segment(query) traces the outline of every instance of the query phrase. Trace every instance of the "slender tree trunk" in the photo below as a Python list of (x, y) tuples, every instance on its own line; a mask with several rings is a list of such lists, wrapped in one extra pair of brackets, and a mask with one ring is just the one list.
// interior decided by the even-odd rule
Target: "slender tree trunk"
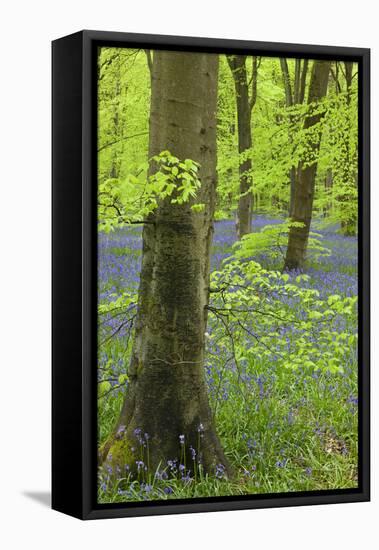
[(290, 194), (289, 213), (289, 217), (292, 217), (294, 212), (295, 193), (296, 189), (297, 179), (297, 168), (293, 165), (290, 170), (289, 176), (290, 178)]
[[(292, 220), (301, 223), (302, 227), (292, 227), (290, 230), (287, 250), (284, 268), (288, 270), (299, 269), (303, 269), (305, 259), (311, 221), (317, 168), (317, 161), (314, 161), (311, 165), (304, 166), (301, 162), (298, 168), (298, 175), (296, 183)], [(312, 104), (316, 103), (325, 96), (327, 91), (330, 62), (324, 61), (315, 61), (312, 70), (308, 100), (308, 104)], [(304, 124), (304, 130), (308, 130), (320, 122), (323, 115), (322, 113), (317, 113), (306, 117)], [(320, 146), (321, 138), (321, 128), (313, 135), (310, 147), (313, 155), (317, 157)]]
[[(287, 108), (297, 104), (302, 104), (304, 101), (306, 84), (306, 80), (308, 68), (308, 60), (304, 60), (302, 67), (300, 58), (295, 60), (295, 74), (293, 91), (292, 92), (291, 80), (288, 66), (287, 59), (281, 57), (280, 62), (282, 73)], [(297, 174), (297, 166), (292, 166), (289, 171), (290, 187), (289, 216), (293, 216), (294, 205)], [(292, 136), (289, 137), (292, 141)]]
[(150, 85), (152, 88), (152, 82), (153, 64), (153, 52), (150, 50), (148, 49), (144, 49), (145, 53), (148, 67), (150, 76)]
[(300, 87), (298, 97), (298, 103), (301, 104), (304, 102), (306, 85), (306, 81), (308, 70), (308, 66), (309, 62), (306, 58), (303, 62), (303, 64), (300, 81)]
[[(238, 127), (238, 143), (239, 155), (252, 148), (251, 127), (251, 106), (249, 100), (249, 90), (247, 78), (246, 63), (246, 56), (242, 55), (227, 56), (227, 58), (233, 76), (236, 94), (237, 117)], [(251, 232), (253, 197), (251, 189), (252, 179), (251, 175), (252, 165), (251, 158), (248, 158), (239, 164), (240, 194), (238, 203), (236, 228), (239, 240), (244, 235)]]
[[(121, 55), (117, 54), (113, 62), (117, 69), (114, 87), (113, 104), (112, 108), (113, 110), (113, 114), (112, 118), (113, 122), (113, 130), (112, 137), (116, 142), (120, 137), (120, 98), (121, 91), (120, 82), (121, 78), (120, 69), (120, 56)], [(120, 166), (120, 156), (117, 147), (114, 147), (112, 151), (111, 161), (111, 165), (109, 173), (109, 178), (118, 178), (119, 174)]]
[(294, 90), (294, 104), (300, 103), (299, 102), (300, 87), (301, 75), (301, 59), (296, 58), (295, 63), (295, 69)]
[[(294, 95), (292, 91), (291, 82), (287, 60), (284, 58), (280, 58), (280, 63), (282, 72), (284, 88), (285, 92), (286, 104), (287, 107), (291, 107), (294, 103)], [(296, 180), (296, 167), (292, 166), (289, 173), (290, 183), (290, 191), (289, 214), (291, 217), (293, 210)], [(296, 78), (295, 80), (295, 89), (296, 87)]]
[[(345, 141), (343, 169), (343, 180), (346, 187), (346, 191), (343, 195), (339, 197), (341, 203), (340, 207), (342, 211), (346, 210), (345, 204), (349, 202), (351, 198), (350, 195), (352, 189), (357, 183), (357, 174), (353, 172), (351, 166), (353, 165), (351, 156), (352, 154), (349, 138), (349, 128), (347, 132), (347, 137)], [(351, 208), (347, 207), (348, 213), (342, 221), (341, 224), (341, 230), (343, 235), (348, 236), (356, 235), (357, 217)], [(351, 92), (353, 77), (353, 62), (344, 62), (345, 73), (344, 74), (346, 82), (346, 100), (348, 108), (351, 106)], [(350, 124), (350, 120), (348, 118), (348, 124)]]
[(345, 77), (346, 81), (347, 101), (348, 105), (350, 105), (351, 99), (351, 90), (353, 78), (353, 62), (345, 62)]
[(293, 96), (288, 66), (287, 59), (283, 58), (280, 58), (280, 63), (282, 72), (284, 88), (285, 92), (286, 104), (287, 108), (293, 105)]
[(332, 205), (330, 200), (331, 192), (331, 191), (333, 187), (333, 173), (331, 168), (328, 168), (326, 172), (324, 184), (325, 193), (328, 199), (328, 200), (325, 204), (323, 210), (323, 216), (326, 217), (331, 209)]
[[(216, 123), (218, 55), (156, 51), (153, 58), (149, 157), (167, 149), (180, 159), (191, 159), (201, 163), (200, 176), (202, 185), (195, 202), (205, 203), (204, 212), (196, 213), (191, 210), (191, 203), (171, 204), (169, 199), (160, 204), (149, 224), (144, 225), (142, 264), (140, 279), (138, 311), (132, 355), (128, 373), (130, 380), (124, 404), (115, 430), (102, 450), (102, 458), (114, 467), (133, 467), (140, 458), (139, 430), (149, 435), (148, 444), (144, 451), (144, 461), (153, 473), (157, 467), (164, 469), (168, 461), (180, 457), (185, 447), (187, 469), (191, 469), (192, 457), (190, 446), (197, 452), (205, 471), (214, 472), (214, 466), (221, 463), (230, 474), (230, 469), (215, 431), (208, 399), (204, 370), (204, 349), (209, 291), (210, 251), (212, 237), (216, 187)], [(180, 445), (179, 436), (184, 436), (184, 445)]]

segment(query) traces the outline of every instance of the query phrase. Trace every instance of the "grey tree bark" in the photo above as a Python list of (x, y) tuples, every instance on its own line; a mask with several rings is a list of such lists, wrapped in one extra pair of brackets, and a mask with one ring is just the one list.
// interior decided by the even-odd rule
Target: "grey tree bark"
[[(344, 236), (352, 236), (356, 234), (357, 226), (357, 213), (350, 206), (351, 199), (354, 201), (350, 194), (355, 194), (354, 189), (358, 184), (358, 176), (357, 171), (352, 169), (353, 163), (353, 158), (355, 151), (351, 150), (349, 136), (349, 128), (347, 128), (347, 137), (343, 148), (341, 148), (343, 159), (341, 163), (342, 169), (342, 180), (344, 185), (344, 189), (336, 195), (336, 199), (339, 204), (338, 207), (342, 215), (341, 224), (341, 231)], [(349, 108), (351, 104), (351, 98), (353, 79), (353, 62), (341, 62), (335, 61), (335, 71), (331, 66), (331, 73), (335, 82), (335, 93), (338, 95), (345, 91), (347, 107)], [(343, 91), (340, 81), (340, 71), (343, 76), (346, 87)], [(350, 120), (348, 117), (347, 124), (350, 125)]]
[[(121, 92), (120, 83), (120, 70), (121, 64), (120, 59), (120, 55), (116, 53), (114, 60), (112, 61), (114, 66), (115, 66), (116, 76), (114, 84), (114, 88), (112, 112), (113, 129), (112, 136), (114, 136), (114, 139), (118, 141), (120, 138), (120, 96)], [(120, 160), (121, 156), (118, 151), (116, 146), (112, 151), (111, 164), (109, 175), (110, 178), (116, 178), (119, 176), (120, 164)]]
[[(123, 468), (127, 463), (132, 469), (139, 456), (138, 430), (149, 435), (148, 447), (145, 451), (145, 461), (153, 472), (159, 466), (163, 469), (169, 460), (179, 458), (185, 447), (186, 462), (188, 469), (193, 464), (190, 446), (197, 452), (205, 471), (212, 472), (216, 464), (222, 464), (230, 476), (231, 470), (215, 431), (208, 399), (204, 370), (204, 349), (209, 293), (210, 249), (212, 241), (216, 186), (216, 124), (218, 55), (156, 51), (153, 58), (150, 127), (149, 158), (167, 149), (180, 159), (192, 159), (201, 164), (199, 174), (202, 185), (195, 202), (205, 203), (204, 211), (195, 213), (191, 208), (191, 202), (183, 204), (171, 204), (170, 200), (163, 201), (143, 229), (143, 248), (138, 309), (133, 349), (128, 373), (130, 381), (122, 410), (114, 432), (102, 449), (101, 458), (115, 467)], [(180, 445), (179, 436), (184, 436), (184, 445)]]
[[(292, 88), (287, 59), (281, 57), (280, 62), (282, 73), (287, 108), (297, 104), (301, 104), (304, 102), (306, 83), (308, 68), (308, 60), (304, 60), (303, 65), (300, 59), (295, 59), (295, 75), (293, 89)], [(292, 166), (289, 172), (290, 184), (290, 191), (289, 214), (290, 218), (293, 214), (295, 196), (296, 180), (298, 176), (296, 166)]]
[[(358, 184), (358, 175), (356, 171), (352, 170), (351, 166), (353, 165), (351, 157), (355, 154), (351, 149), (349, 139), (348, 137), (345, 142), (344, 154), (345, 158), (343, 165), (343, 178), (347, 192), (341, 195), (339, 199), (341, 203), (339, 208), (344, 209), (344, 205), (349, 203), (351, 190)], [(357, 214), (350, 207), (348, 210), (349, 213), (341, 223), (341, 230), (344, 236), (353, 236), (356, 234), (357, 226)], [(350, 107), (351, 103), (351, 98), (353, 79), (353, 62), (344, 62), (344, 73), (346, 84), (346, 98), (347, 106)]]
[[(242, 55), (234, 55), (232, 56), (227, 56), (228, 63), (232, 73), (235, 87), (236, 97), (238, 132), (238, 145), (239, 155), (252, 148), (251, 125), (251, 110), (249, 96), (249, 89), (247, 77), (246, 62), (246, 56)], [(252, 166), (251, 158), (248, 158), (239, 164), (240, 195), (238, 203), (236, 226), (238, 239), (251, 232), (253, 200), (253, 196), (251, 188), (252, 180), (251, 174)], [(253, 91), (252, 97), (254, 97), (254, 86)], [(254, 103), (256, 98), (256, 89)]]
[[(297, 174), (294, 199), (293, 212), (291, 217), (292, 221), (300, 222), (303, 226), (290, 229), (287, 249), (284, 267), (285, 270), (303, 269), (305, 260), (312, 214), (316, 174), (317, 172), (317, 163), (316, 161), (311, 164), (306, 166), (301, 162), (297, 169)], [(327, 94), (328, 81), (330, 66), (330, 62), (326, 61), (314, 61), (312, 69), (308, 100), (308, 104), (312, 105), (320, 101)], [(317, 157), (320, 146), (322, 132), (320, 128), (313, 133), (309, 146), (313, 154)], [(323, 117), (323, 113), (320, 112), (315, 114), (311, 114), (306, 117), (304, 124), (304, 130), (308, 130), (317, 125)]]

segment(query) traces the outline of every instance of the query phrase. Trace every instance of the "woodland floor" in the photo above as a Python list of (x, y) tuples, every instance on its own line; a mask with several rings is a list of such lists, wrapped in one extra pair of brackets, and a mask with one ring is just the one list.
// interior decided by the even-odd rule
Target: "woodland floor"
[[(261, 357), (242, 362), (244, 372), (237, 374), (232, 364), (227, 368), (221, 367), (223, 350), (214, 349), (212, 339), (212, 323), (209, 324), (209, 339), (205, 367), (211, 405), (215, 415), (216, 427), (226, 453), (236, 472), (235, 480), (227, 480), (219, 467), (212, 476), (198, 476), (195, 480), (180, 463), (180, 457), (173, 457), (166, 467), (157, 472), (142, 471), (137, 479), (132, 479), (127, 472), (109, 472), (106, 467), (100, 470), (98, 496), (99, 502), (115, 502), (261, 493), (274, 493), (351, 488), (357, 486), (357, 427), (358, 417), (357, 356), (356, 347), (352, 346), (350, 357), (341, 373), (332, 373), (314, 369), (278, 369), (274, 360)], [(135, 226), (99, 236), (99, 302), (110, 300), (126, 289), (137, 292), (141, 257), (141, 228)], [(99, 400), (98, 415), (98, 436), (100, 445), (110, 432), (120, 410), (127, 382), (125, 376), (131, 344), (128, 340), (126, 327), (119, 328), (121, 318), (115, 318), (99, 326), (99, 341), (105, 340), (98, 350), (99, 372), (111, 372), (110, 388)], [(320, 298), (332, 295), (357, 296), (357, 238), (340, 236), (335, 227), (316, 228), (323, 238), (323, 245), (331, 249), (331, 255), (309, 265), (307, 273), (310, 277), (305, 286), (319, 290)], [(212, 255), (212, 269), (217, 269), (228, 255), (235, 240), (235, 229), (233, 220), (216, 221)], [(254, 232), (277, 221), (263, 216), (255, 216), (253, 222)], [(294, 331), (279, 336), (290, 339), (298, 337)], [(258, 260), (264, 265), (269, 260), (262, 254)]]

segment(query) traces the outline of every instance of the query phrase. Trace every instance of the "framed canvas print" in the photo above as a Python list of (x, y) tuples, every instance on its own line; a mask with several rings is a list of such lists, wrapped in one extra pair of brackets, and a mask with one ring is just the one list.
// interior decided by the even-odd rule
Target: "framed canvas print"
[(53, 41), (53, 508), (83, 519), (360, 501), (369, 500), (369, 51), (365, 49), (84, 31)]

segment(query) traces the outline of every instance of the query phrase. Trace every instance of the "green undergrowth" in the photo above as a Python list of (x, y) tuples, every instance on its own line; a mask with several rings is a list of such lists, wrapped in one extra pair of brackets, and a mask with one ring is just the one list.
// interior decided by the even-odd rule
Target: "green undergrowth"
[[(119, 474), (117, 481), (105, 471), (101, 471), (99, 487), (99, 502), (113, 502), (232, 495), (274, 493), (351, 488), (357, 486), (357, 392), (356, 367), (354, 363), (343, 374), (315, 373), (304, 370), (282, 372), (273, 377), (272, 366), (264, 361), (249, 365), (251, 374), (258, 377), (253, 390), (249, 395), (242, 395), (237, 387), (232, 385), (233, 373), (229, 374), (230, 381), (228, 398), (219, 401), (216, 413), (216, 426), (227, 456), (235, 472), (233, 480), (219, 479), (215, 475), (203, 476), (199, 479), (185, 479), (179, 473), (171, 477), (170, 469), (166, 468), (168, 479), (161, 479), (152, 472), (147, 472), (138, 480)], [(101, 408), (101, 424), (104, 428), (111, 425), (121, 406), (122, 400), (121, 395), (107, 401), (107, 405)], [(213, 402), (214, 411), (217, 405)]]
[[(327, 304), (336, 312), (328, 313), (324, 322), (321, 315), (314, 317), (312, 331), (301, 334), (283, 322), (271, 326), (274, 344), (276, 327), (284, 330), (277, 339), (278, 351), (271, 348), (266, 356), (264, 347), (253, 337), (246, 337), (245, 343), (239, 338), (238, 357), (230, 361), (230, 345), (222, 339), (222, 326), (217, 327), (217, 317), (210, 315), (208, 327), (205, 372), (216, 429), (234, 474), (231, 479), (227, 479), (220, 465), (206, 475), (199, 469), (195, 474), (190, 468), (180, 469), (180, 455), (169, 457), (174, 463), (161, 465), (158, 471), (150, 471), (144, 466), (134, 478), (128, 471), (109, 471), (107, 464), (99, 470), (98, 499), (100, 503), (209, 497), (250, 494), (284, 493), (353, 488), (358, 484), (358, 397), (356, 335), (356, 322), (354, 308), (339, 307), (338, 295), (343, 299), (356, 295), (356, 240), (327, 234), (321, 244), (332, 251), (330, 255), (308, 265), (308, 277), (298, 283), (319, 292), (322, 299), (331, 298)], [(101, 446), (112, 430), (121, 409), (127, 382), (126, 372), (131, 350), (131, 340), (123, 336), (111, 338), (100, 346), (99, 363), (102, 368), (100, 378), (107, 376), (110, 382), (100, 384), (98, 407), (98, 441)], [(330, 331), (332, 345), (343, 348), (339, 368), (328, 370), (323, 358), (329, 347), (321, 348), (320, 336)], [(303, 339), (305, 350), (312, 335), (314, 360), (286, 364), (285, 357), (287, 340), (290, 359), (292, 347)], [(229, 225), (213, 247), (213, 257), (230, 254), (233, 249)], [(125, 280), (112, 272), (107, 281), (107, 288), (125, 289)], [(270, 328), (265, 322), (259, 326), (257, 314), (251, 317), (254, 329), (262, 332), (261, 339)], [(329, 329), (322, 326), (329, 318), (333, 320)], [(113, 244), (112, 254), (120, 258), (120, 253)], [(265, 307), (275, 304), (269, 296)], [(264, 306), (262, 293), (258, 310)], [(139, 256), (136, 249), (132, 256)]]

